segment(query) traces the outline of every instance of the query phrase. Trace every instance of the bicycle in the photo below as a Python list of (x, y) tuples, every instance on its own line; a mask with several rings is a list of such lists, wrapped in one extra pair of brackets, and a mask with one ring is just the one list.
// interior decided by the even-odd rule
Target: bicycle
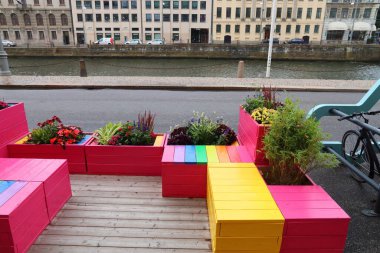
[[(374, 134), (369, 130), (365, 128), (361, 128), (359, 131), (355, 130), (349, 130), (343, 135), (342, 142), (342, 151), (344, 158), (350, 162), (362, 172), (372, 179), (374, 178), (375, 174), (380, 175), (380, 165), (379, 160), (376, 154), (380, 152), (380, 147), (375, 138)], [(337, 119), (340, 121), (347, 119), (353, 118), (357, 118), (359, 120), (363, 120), (367, 125), (369, 122), (368, 118), (365, 117), (365, 115), (375, 115), (380, 113), (380, 111), (373, 111), (371, 112), (366, 112), (356, 113)], [(351, 171), (353, 178), (359, 182), (366, 182), (355, 173)]]

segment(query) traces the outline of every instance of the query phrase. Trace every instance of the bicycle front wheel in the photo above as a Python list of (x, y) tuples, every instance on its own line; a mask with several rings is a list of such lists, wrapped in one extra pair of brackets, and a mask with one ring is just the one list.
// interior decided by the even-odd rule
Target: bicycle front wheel
[[(360, 137), (359, 131), (349, 130), (344, 135), (342, 139), (342, 151), (344, 158), (365, 174), (369, 176), (370, 172), (371, 157), (370, 156), (366, 145), (364, 141)], [(350, 170), (351, 173), (354, 179), (361, 182), (365, 181), (355, 173)]]

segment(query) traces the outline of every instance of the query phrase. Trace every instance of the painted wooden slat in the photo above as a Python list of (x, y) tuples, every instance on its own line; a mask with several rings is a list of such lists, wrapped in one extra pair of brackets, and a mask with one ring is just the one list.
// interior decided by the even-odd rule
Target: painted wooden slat
[(15, 181), (0, 181), (0, 194), (10, 187), (11, 185), (15, 183)]
[(195, 146), (196, 148), (196, 153), (197, 163), (207, 163), (208, 159), (207, 158), (206, 146), (202, 145), (198, 146), (199, 145)]
[(240, 163), (241, 161), (237, 148), (237, 146), (226, 146), (227, 150), (231, 163)]
[(13, 184), (3, 192), (2, 193), (0, 196), (0, 207), (3, 205), (10, 199), (19, 191), (28, 183), (26, 182), (22, 182), (18, 181), (20, 182), (16, 182)]
[(238, 146), (236, 147), (239, 153), (239, 157), (240, 155), (241, 162), (245, 162), (248, 163), (253, 162), (251, 157), (247, 150), (244, 146)]
[(162, 146), (164, 142), (164, 138), (165, 140), (164, 136), (160, 135), (158, 135), (158, 137), (157, 135), (153, 146)]
[(216, 146), (216, 148), (220, 164), (221, 163), (230, 163), (230, 161), (227, 149), (226, 150), (226, 146)]
[(172, 161), (182, 163), (185, 161), (185, 146), (175, 146), (174, 156), (174, 160)]
[(186, 145), (185, 148), (185, 163), (195, 163), (197, 162), (196, 155), (196, 150), (194, 145)]
[(217, 152), (215, 146), (206, 146), (206, 150), (208, 162), (217, 163), (219, 163), (219, 160)]
[(172, 146), (168, 145), (164, 147), (164, 150), (162, 160), (163, 163), (169, 162), (173, 162), (174, 158), (174, 156), (175, 146)]

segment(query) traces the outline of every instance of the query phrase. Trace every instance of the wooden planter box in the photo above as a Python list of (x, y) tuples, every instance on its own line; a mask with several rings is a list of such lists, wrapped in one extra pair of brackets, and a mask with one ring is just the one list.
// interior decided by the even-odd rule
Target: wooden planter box
[(207, 194), (207, 163), (246, 163), (253, 162), (245, 147), (235, 145), (229, 146), (202, 146), (188, 145), (184, 146), (176, 145), (166, 145), (162, 159), (162, 193), (163, 197), (192, 197), (205, 198)]
[(85, 149), (85, 144), (90, 141), (91, 134), (87, 134), (83, 140), (79, 143), (75, 144), (67, 144), (64, 150), (61, 145), (55, 144), (24, 144), (25, 138), (22, 139), (16, 143), (7, 145), (9, 157), (14, 158), (31, 158), (54, 159), (67, 159), (68, 164), (69, 172), (73, 174), (86, 174), (87, 172), (86, 166)]
[(153, 146), (133, 146), (123, 145), (119, 146), (107, 145), (98, 145), (95, 138), (91, 138), (89, 142), (85, 146), (85, 151), (87, 163), (88, 174), (109, 175), (124, 175), (147, 176), (161, 176), (161, 161), (164, 148), (164, 143), (166, 138), (166, 134), (158, 134)]
[(269, 128), (269, 126), (264, 126), (259, 124), (251, 118), (250, 114), (245, 111), (241, 106), (239, 109), (238, 138), (241, 145), (245, 146), (249, 152), (255, 164), (260, 167), (263, 166), (268, 166), (269, 164), (268, 160), (265, 158), (265, 154), (263, 150), (264, 145), (263, 144), (263, 139), (265, 135)]
[(28, 126), (25, 112), (23, 103), (10, 103), (11, 106), (5, 109), (0, 110), (0, 157), (7, 157), (8, 155), (7, 147), (6, 147), (8, 143), (14, 142), (28, 133)]

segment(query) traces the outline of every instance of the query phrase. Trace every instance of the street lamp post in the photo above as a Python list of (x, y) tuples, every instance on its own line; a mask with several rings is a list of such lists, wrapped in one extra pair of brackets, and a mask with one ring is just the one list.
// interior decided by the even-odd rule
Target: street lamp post
[(0, 76), (10, 76), (11, 74), (8, 63), (7, 54), (4, 50), (2, 40), (0, 34)]
[(354, 27), (355, 21), (357, 14), (357, 10), (358, 10), (357, 8), (359, 0), (353, 0), (353, 2), (351, 2), (351, 5), (354, 5), (353, 10), (352, 20), (352, 24), (351, 35), (349, 39), (349, 43), (352, 44), (352, 39), (354, 32)]
[(266, 78), (269, 78), (270, 76), (271, 64), (272, 53), (273, 43), (273, 39), (274, 33), (275, 23), (277, 8), (276, 9), (277, 0), (273, 0), (272, 5), (271, 19), (270, 34), (269, 43), (268, 54), (267, 65), (266, 74)]

